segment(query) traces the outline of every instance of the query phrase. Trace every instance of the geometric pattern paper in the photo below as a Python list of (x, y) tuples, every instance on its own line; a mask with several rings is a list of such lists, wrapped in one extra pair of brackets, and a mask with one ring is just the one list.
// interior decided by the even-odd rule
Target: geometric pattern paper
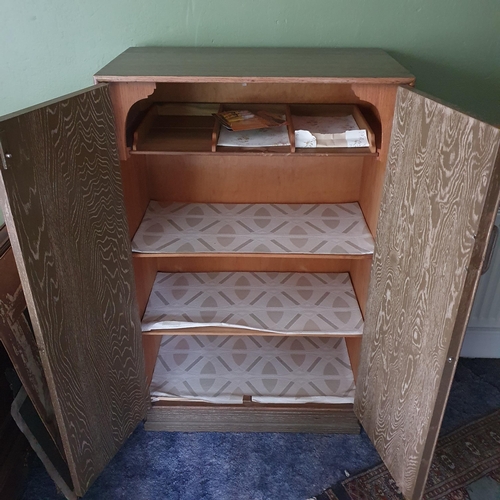
[(133, 239), (132, 246), (134, 252), (153, 253), (256, 253), (339, 254), (372, 254), (375, 245), (358, 203), (332, 204), (213, 204), (191, 203), (164, 203), (151, 201), (142, 222)]
[(142, 324), (142, 331), (178, 329), (208, 326), (237, 328), (290, 335), (360, 335), (363, 330), (363, 321), (357, 300), (348, 273), (312, 273), (230, 272), (208, 273), (157, 273)]
[(344, 338), (323, 337), (317, 338), (306, 337), (206, 336), (164, 336), (162, 341), (151, 385), (151, 397), (156, 398), (182, 398), (220, 403), (241, 403), (243, 396), (251, 396), (254, 401), (274, 403), (321, 402), (326, 403), (352, 403), (354, 394), (354, 382)]

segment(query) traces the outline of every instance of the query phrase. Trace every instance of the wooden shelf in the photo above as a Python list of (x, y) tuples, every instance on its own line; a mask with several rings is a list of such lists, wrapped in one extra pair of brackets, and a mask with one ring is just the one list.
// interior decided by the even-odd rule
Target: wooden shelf
[(374, 243), (358, 203), (330, 204), (232, 204), (164, 203), (151, 201), (132, 242), (133, 252), (154, 255), (174, 254), (178, 255), (189, 254), (203, 255), (224, 254), (253, 254), (337, 256), (341, 258), (368, 256), (373, 253)]
[(342, 433), (359, 434), (360, 428), (358, 421), (353, 411), (352, 404), (301, 403), (297, 404), (267, 404), (247, 402), (229, 405), (198, 402), (170, 401), (161, 400), (153, 401), (145, 422), (144, 428), (148, 431), (191, 432), (201, 431), (208, 432), (278, 432), (313, 433)]
[[(234, 104), (191, 103), (153, 103), (134, 133), (131, 154), (187, 154), (234, 155), (288, 155), (297, 153), (301, 155), (341, 156), (362, 155), (377, 155), (374, 133), (358, 107), (354, 105), (323, 104), (313, 105), (259, 104), (238, 103)], [(217, 112), (232, 109), (247, 109), (253, 112), (266, 110), (275, 113), (283, 114), (287, 118), (286, 135), (288, 135), (288, 145), (241, 146), (219, 145), (220, 125), (212, 115)], [(369, 142), (369, 147), (295, 148), (295, 131), (292, 117), (293, 113), (304, 116), (342, 117), (351, 114), (361, 130), (366, 130)]]
[(151, 384), (151, 395), (154, 401), (203, 401), (220, 404), (256, 403), (267, 404), (321, 403), (326, 404), (352, 403), (354, 394), (354, 379), (345, 342), (342, 338), (281, 337), (277, 336), (264, 338), (255, 336), (237, 337), (209, 337), (201, 335), (185, 337), (165, 336), (162, 340)]
[(349, 274), (345, 273), (267, 273), (218, 272), (214, 273), (157, 273), (142, 322), (143, 333), (149, 335), (244, 335), (273, 336), (277, 334), (340, 337), (361, 335), (363, 330), (363, 320)]
[[(175, 150), (134, 150), (129, 151), (131, 155), (144, 156), (178, 156), (176, 155), (190, 156), (221, 157), (228, 156), (241, 157), (245, 156), (266, 157), (275, 157), (280, 156), (295, 157), (293, 156), (302, 157), (306, 156), (323, 157), (375, 157), (379, 156), (378, 152), (371, 153), (367, 148), (335, 148), (334, 150), (329, 148), (301, 148), (292, 153), (286, 148), (281, 147), (273, 148), (239, 148), (219, 147), (218, 151), (214, 152), (203, 150), (197, 150), (193, 149), (189, 151)], [(156, 139), (156, 148), (162, 142), (162, 138)], [(202, 147), (206, 148), (206, 142)]]
[[(343, 118), (352, 116), (359, 130), (366, 130), (366, 137), (369, 145), (365, 147), (324, 147), (308, 148), (296, 147), (296, 152), (300, 154), (349, 154), (353, 152), (364, 154), (376, 154), (375, 135), (367, 121), (358, 106), (352, 105), (326, 104), (308, 104), (306, 105), (291, 105), (289, 109), (290, 117), (290, 126), (295, 132), (299, 127), (298, 121), (301, 117), (324, 118)], [(307, 128), (311, 132), (321, 131)]]
[(150, 108), (134, 134), (133, 151), (141, 151), (160, 152), (164, 151), (175, 152), (210, 152), (212, 147), (212, 136), (215, 124), (215, 119), (212, 114), (218, 112), (218, 106), (210, 104), (155, 104)]
[(244, 103), (239, 103), (235, 104), (222, 104), (219, 111), (234, 111), (243, 109), (255, 114), (262, 111), (282, 116), (288, 120), (288, 124), (277, 127), (273, 127), (265, 131), (264, 134), (272, 133), (277, 133), (281, 140), (282, 144), (267, 144), (260, 146), (238, 146), (221, 144), (221, 140), (224, 136), (228, 141), (233, 134), (241, 138), (242, 144), (250, 140), (253, 134), (262, 132), (259, 130), (251, 130), (243, 132), (233, 132), (224, 130), (224, 128), (216, 125), (213, 136), (212, 151), (218, 153), (262, 153), (285, 154), (293, 153), (295, 151), (294, 144), (294, 138), (289, 119), (289, 106), (282, 104), (266, 104)]

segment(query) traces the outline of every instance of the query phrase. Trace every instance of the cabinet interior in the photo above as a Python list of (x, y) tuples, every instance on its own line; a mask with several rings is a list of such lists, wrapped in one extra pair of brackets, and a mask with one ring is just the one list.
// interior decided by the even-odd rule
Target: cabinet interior
[[(271, 83), (217, 83), (159, 83), (147, 98), (134, 97), (134, 89), (116, 82), (112, 93), (116, 114), (124, 196), (131, 241), (135, 235), (133, 257), (139, 313), (144, 316), (156, 279), (167, 279), (170, 273), (222, 273), (273, 277), (270, 273), (300, 273), (304, 276), (329, 276), (343, 272), (352, 286), (360, 317), (364, 314), (369, 285), (372, 249), (327, 251), (295, 250), (260, 249), (259, 244), (249, 245), (245, 242), (266, 238), (265, 231), (234, 233), (233, 228), (238, 225), (238, 215), (231, 215), (234, 205), (250, 212), (292, 206), (291, 214), (284, 213), (284, 224), (295, 221), (292, 216), (298, 204), (313, 208), (357, 207), (361, 219), (354, 224), (362, 225), (373, 243), (375, 234), (396, 90), (396, 85), (366, 84)], [(293, 133), (289, 130), (291, 147), (250, 149), (216, 146), (218, 127), (210, 113), (218, 109), (239, 109), (242, 102), (252, 109), (284, 110), (289, 120), (291, 112), (304, 115), (330, 115), (338, 110), (355, 109), (369, 130), (371, 148), (355, 148), (301, 150), (293, 146)], [(189, 226), (189, 214), (181, 223), (187, 227), (171, 238), (180, 242), (175, 246), (167, 239), (154, 250), (138, 248), (136, 241), (157, 240), (141, 224), (142, 220), (151, 221), (165, 210), (170, 221), (172, 212), (181, 208), (202, 214), (205, 206), (226, 210), (223, 225), (229, 233), (223, 236), (245, 238), (242, 249), (213, 248), (209, 243), (217, 240), (217, 235), (209, 235), (199, 248), (184, 243), (202, 239)], [(178, 344), (182, 335), (187, 344), (193, 337), (208, 345), (227, 336), (235, 337), (230, 341), (268, 338), (268, 345), (277, 336), (292, 339), (298, 332), (285, 333), (264, 328), (242, 329), (240, 325), (211, 326), (204, 324), (189, 328), (154, 329), (143, 333), (147, 378), (151, 381), (160, 346)], [(327, 354), (336, 340), (343, 340), (355, 381), (357, 372), (362, 333), (357, 331), (306, 332), (311, 340), (323, 342), (318, 349)], [(134, 102), (125, 111), (120, 100), (128, 91), (131, 95), (124, 102)], [(314, 226), (305, 214), (297, 224)], [(295, 235), (299, 242), (310, 241), (307, 233)], [(167, 116), (159, 116), (160, 106), (168, 106)], [(260, 225), (261, 219), (251, 219), (247, 226)], [(335, 233), (335, 229), (324, 231), (327, 239)], [(246, 401), (252, 397), (258, 402), (256, 395), (242, 394)], [(162, 222), (152, 225), (161, 233)]]

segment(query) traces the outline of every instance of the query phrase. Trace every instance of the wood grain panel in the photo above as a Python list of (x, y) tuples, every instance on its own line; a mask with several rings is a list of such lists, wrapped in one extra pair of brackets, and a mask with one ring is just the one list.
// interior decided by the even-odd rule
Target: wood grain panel
[(221, 157), (190, 155), (161, 157), (150, 154), (147, 158), (149, 194), (152, 200), (163, 201), (238, 203), (335, 203), (358, 201), (363, 165), (363, 157), (338, 157), (262, 156), (258, 157), (246, 156), (228, 156)]
[(146, 407), (145, 379), (139, 319), (135, 302), (134, 282), (110, 98), (105, 86), (101, 85), (0, 120), (0, 138), (3, 148), (0, 188), (2, 205), (52, 400), (76, 494), (81, 496), (110, 460), (144, 415)]
[(53, 408), (34, 335), (26, 316), (26, 303), (17, 270), (12, 249), (9, 248), (0, 258), (0, 338), (11, 361), (30, 399), (53, 440), (62, 452), (62, 444)]
[(469, 270), (467, 274), (450, 344), (448, 350), (447, 359), (442, 376), (436, 400), (445, 402), (435, 406), (429, 428), (433, 430), (428, 435), (422, 455), (422, 459), (416, 481), (416, 488), (423, 492), (433, 454), (438, 438), (438, 430), (440, 429), (444, 413), (446, 400), (450, 391), (468, 323), (482, 271), (485, 264), (488, 244), (490, 240), (500, 204), (500, 153), (497, 153), (497, 157), (490, 183), (476, 237), (476, 242), (469, 265)]
[(153, 82), (145, 82), (141, 83), (135, 82), (124, 82), (120, 83), (110, 83), (109, 89), (113, 106), (113, 113), (115, 121), (117, 146), (119, 154), (120, 160), (125, 161), (129, 155), (126, 138), (127, 126), (129, 122), (135, 118), (135, 113), (129, 114), (131, 107), (137, 102), (145, 99), (154, 91), (156, 84)]
[(376, 232), (380, 205), (384, 182), (385, 174), (395, 106), (397, 86), (383, 85), (385, 86), (369, 86), (365, 97), (376, 105), (378, 117), (381, 127), (379, 134), (379, 158), (365, 157), (360, 192), (359, 203), (365, 217), (367, 224), (374, 236)]
[(162, 403), (155, 404), (148, 413), (145, 429), (150, 431), (205, 432), (294, 432), (317, 433), (341, 433), (358, 434), (360, 429), (350, 404), (323, 405), (307, 404), (296, 405), (288, 404), (284, 405), (276, 404), (268, 405), (248, 402), (241, 405), (218, 405), (198, 403)]
[(142, 318), (150, 296), (157, 271), (157, 259), (154, 257), (146, 259), (138, 259), (134, 253), (133, 263), (134, 273), (136, 284), (136, 293), (139, 315)]
[[(275, 337), (278, 335), (287, 335), (266, 330), (246, 330), (238, 327), (200, 326), (200, 327), (169, 329), (156, 329), (147, 331), (143, 331), (143, 337), (168, 335), (170, 336), (177, 335), (181, 336), (192, 335), (215, 336), (247, 336), (250, 334), (256, 337)], [(345, 338), (354, 337), (359, 338), (360, 333), (348, 334), (344, 332), (334, 333), (329, 333), (313, 332), (310, 337), (338, 337)]]
[(157, 263), (157, 270), (163, 272), (220, 272), (229, 271), (268, 272), (323, 272), (334, 273), (349, 272), (353, 262), (359, 260), (371, 262), (371, 255), (350, 256), (345, 255), (339, 256), (297, 255), (243, 254), (239, 255), (231, 254), (206, 254), (202, 256), (191, 254), (173, 254), (169, 255), (165, 254), (145, 254), (133, 253), (134, 261), (154, 258)]
[(150, 200), (149, 201), (147, 171), (145, 157), (134, 156), (125, 161), (121, 161), (121, 171), (123, 192), (130, 239), (132, 239), (141, 222)]
[(367, 300), (370, 281), (372, 261), (372, 255), (365, 259), (356, 259), (351, 262), (350, 271), (350, 276), (362, 314), (365, 315), (366, 304)]
[(307, 103), (314, 104), (327, 103), (360, 104), (364, 107), (370, 103), (362, 96), (367, 92), (362, 89), (370, 87), (377, 88), (385, 86), (378, 84), (362, 84), (358, 83), (344, 84), (340, 83), (328, 84), (315, 82), (303, 83), (286, 83), (282, 81), (278, 83), (249, 83), (245, 85), (238, 83), (229, 83), (221, 79), (218, 83), (158, 83), (154, 92), (147, 100), (151, 102), (179, 102), (184, 103), (189, 102), (212, 103), (249, 103), (292, 104), (297, 103), (302, 104)]
[(350, 362), (354, 380), (355, 384), (357, 382), (357, 378), (359, 367), (361, 349), (362, 341), (362, 336), (358, 336), (356, 337), (352, 336), (350, 337), (346, 337), (345, 340)]
[(145, 365), (146, 381), (147, 387), (149, 388), (154, 372), (162, 339), (163, 338), (160, 334), (159, 336), (143, 336), (142, 339), (144, 354)]
[(365, 323), (355, 405), (355, 410), (361, 422), (406, 498), (419, 499), (422, 494), (456, 362), (446, 362), (450, 352), (457, 352), (462, 340), (475, 286), (479, 277), (479, 267), (473, 257), (478, 255), (483, 258), (485, 237), (492, 225), (500, 187), (495, 169), (500, 168), (497, 158), (500, 141), (500, 130), (469, 117), (408, 88), (398, 90), (397, 105), (378, 229)]
[(134, 47), (127, 50), (98, 72), (94, 78), (98, 81), (130, 81), (134, 82), (145, 81), (165, 82), (172, 81), (188, 82), (193, 81), (219, 81), (222, 77), (226, 82), (287, 81), (305, 82), (309, 81), (338, 82), (349, 82), (358, 81), (384, 83), (409, 83), (415, 78), (403, 67), (385, 52), (379, 49), (319, 48), (254, 48), (176, 47)]

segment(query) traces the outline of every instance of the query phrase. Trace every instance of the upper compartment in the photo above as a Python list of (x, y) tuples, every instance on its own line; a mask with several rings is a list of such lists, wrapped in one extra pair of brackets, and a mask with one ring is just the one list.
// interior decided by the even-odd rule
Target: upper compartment
[[(232, 103), (152, 103), (145, 114), (140, 110), (150, 103), (139, 102), (136, 109), (138, 124), (134, 131), (132, 120), (129, 119), (129, 131), (133, 130), (131, 147), (132, 153), (145, 154), (210, 153), (281, 153), (324, 154), (376, 154), (375, 134), (360, 108), (356, 105), (328, 104), (302, 104)], [(232, 130), (218, 119), (222, 115), (233, 116)], [(375, 114), (367, 107), (367, 115)]]
[[(118, 143), (121, 158), (126, 159), (132, 149), (133, 135), (153, 103), (211, 103), (215, 105), (241, 103), (276, 104), (339, 104), (356, 105), (373, 132), (375, 145), (371, 144), (370, 151), (350, 147), (349, 151), (320, 149), (298, 150), (307, 156), (316, 153), (321, 155), (338, 154), (374, 154), (375, 149), (383, 158), (389, 139), (382, 137), (386, 119), (392, 119), (392, 113), (379, 107), (383, 99), (372, 89), (413, 83), (415, 77), (382, 50), (374, 49), (210, 48), (153, 48), (129, 48), (95, 75), (96, 82), (109, 82), (115, 109)], [(195, 137), (201, 137), (201, 141), (196, 140), (181, 127), (173, 127), (173, 139), (167, 147), (156, 151), (177, 152), (214, 153), (212, 122), (204, 116), (200, 119), (191, 119), (189, 126)], [(289, 154), (289, 150), (251, 149), (252, 154)], [(227, 152), (219, 147), (218, 152), (232, 154), (248, 151), (233, 149)]]

